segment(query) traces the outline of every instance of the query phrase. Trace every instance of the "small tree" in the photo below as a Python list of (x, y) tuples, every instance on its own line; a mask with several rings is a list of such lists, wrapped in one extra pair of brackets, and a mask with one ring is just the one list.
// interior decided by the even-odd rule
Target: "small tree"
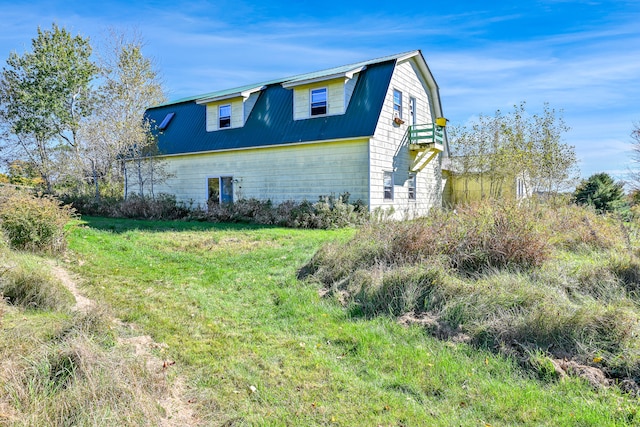
[(622, 182), (616, 183), (612, 177), (606, 173), (597, 173), (582, 181), (576, 189), (573, 196), (573, 200), (578, 204), (592, 206), (600, 213), (611, 212), (618, 210), (625, 204), (625, 196)]

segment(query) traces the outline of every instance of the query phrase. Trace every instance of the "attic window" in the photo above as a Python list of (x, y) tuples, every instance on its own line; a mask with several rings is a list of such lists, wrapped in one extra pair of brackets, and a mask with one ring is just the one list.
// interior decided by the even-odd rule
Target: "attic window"
[(327, 113), (327, 88), (323, 88), (319, 89), (315, 89), (311, 91), (311, 116), (319, 115), (323, 115)]
[(167, 114), (159, 126), (159, 130), (165, 130), (168, 126), (170, 122), (175, 115), (175, 113), (173, 112)]
[(231, 125), (231, 106), (232, 105), (229, 104), (225, 105), (221, 105), (219, 108), (219, 128), (229, 128)]

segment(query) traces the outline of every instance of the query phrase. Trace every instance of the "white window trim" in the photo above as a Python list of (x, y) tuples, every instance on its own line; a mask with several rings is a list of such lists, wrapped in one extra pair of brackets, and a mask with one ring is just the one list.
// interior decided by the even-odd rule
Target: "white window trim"
[[(309, 91), (309, 105), (308, 103), (309, 111), (309, 116), (310, 118), (321, 117), (329, 115), (329, 94), (328, 87), (319, 87), (315, 88), (310, 88)], [(323, 114), (318, 114), (314, 115), (312, 114), (313, 94), (314, 91), (318, 91), (320, 90), (324, 90), (326, 94), (326, 99), (325, 104), (326, 112)]]
[[(409, 202), (413, 202), (413, 203), (417, 202), (417, 174), (413, 173), (411, 173), (410, 175), (409, 173), (408, 190), (408, 198)], [(415, 197), (411, 198), (411, 188), (413, 188), (413, 192), (414, 196)]]
[[(394, 193), (394, 172), (392, 171), (383, 171), (383, 178), (382, 182), (383, 186), (383, 201), (386, 202), (393, 202), (395, 194)], [(385, 178), (386, 174), (390, 174), (391, 182), (390, 191), (391, 189), (391, 197), (386, 199), (385, 195), (386, 191), (385, 186)]]
[[(218, 203), (222, 203), (221, 199), (222, 197), (222, 187), (223, 183), (222, 182), (223, 178), (230, 178), (233, 184), (235, 181), (232, 174), (225, 174), (221, 175), (207, 175), (205, 178), (206, 187), (205, 190), (205, 199), (207, 204), (209, 200), (209, 179), (218, 179)], [(232, 191), (232, 197), (235, 202), (235, 185)]]
[[(222, 105), (218, 105), (218, 130), (230, 129), (232, 126), (232, 111), (233, 109), (232, 104), (220, 104)], [(223, 107), (229, 107), (229, 126), (224, 127), (220, 126), (221, 118), (222, 117), (220, 113)]]
[(395, 117), (396, 107), (395, 98), (395, 94), (397, 91), (400, 95), (400, 100), (399, 107), (398, 116), (401, 120), (403, 117), (403, 95), (402, 91), (399, 90), (394, 88), (392, 92), (392, 109), (394, 117)]

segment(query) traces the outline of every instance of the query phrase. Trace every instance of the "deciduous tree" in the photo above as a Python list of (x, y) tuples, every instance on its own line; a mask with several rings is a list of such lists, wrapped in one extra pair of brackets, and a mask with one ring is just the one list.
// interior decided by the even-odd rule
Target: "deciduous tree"
[[(143, 42), (139, 35), (127, 36), (112, 30), (103, 55), (100, 61), (102, 73), (102, 83), (98, 92), (98, 107), (90, 119), (84, 123), (82, 134), (85, 170), (89, 171), (90, 180), (94, 183), (96, 198), (99, 194), (99, 182), (120, 187), (123, 183), (126, 159), (150, 158), (150, 153), (158, 152), (153, 146), (156, 141), (149, 136), (152, 125), (144, 119), (145, 108), (165, 102), (165, 98), (159, 75), (152, 60), (142, 54)], [(142, 162), (136, 161), (130, 163), (136, 169), (132, 175), (137, 182), (140, 194), (144, 194), (144, 184), (150, 179), (158, 179), (158, 175), (150, 177)]]
[(451, 133), (450, 144), (454, 167), (458, 169), (458, 174), (466, 181), (475, 180), (479, 183), (483, 197), (500, 197), (509, 181), (519, 178), (524, 185), (526, 193), (542, 192), (553, 194), (571, 187), (576, 183), (578, 174), (577, 160), (573, 146), (561, 142), (562, 136), (568, 129), (561, 115), (545, 103), (542, 114), (529, 114), (526, 110), (526, 104), (522, 102), (514, 107), (512, 112), (505, 114), (498, 110), (494, 116), (481, 116), (468, 126), (454, 128)]
[(51, 30), (37, 29), (37, 37), (32, 40), (32, 50), (21, 55), (12, 52), (9, 57), (0, 77), (0, 124), (5, 127), (9, 138), (4, 143), (19, 150), (37, 169), (43, 180), (48, 191), (51, 191), (53, 177), (57, 171), (52, 158), (57, 145), (65, 144), (74, 150), (78, 150), (78, 131), (81, 121), (91, 113), (90, 90), (90, 83), (96, 77), (97, 68), (91, 60), (91, 48), (88, 38), (73, 36), (67, 31), (53, 23)]

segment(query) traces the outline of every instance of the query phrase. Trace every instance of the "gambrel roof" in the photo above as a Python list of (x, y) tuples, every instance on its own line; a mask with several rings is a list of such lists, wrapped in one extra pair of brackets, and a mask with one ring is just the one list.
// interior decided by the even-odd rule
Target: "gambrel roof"
[[(367, 137), (373, 136), (394, 69), (397, 61), (414, 57), (433, 94), (437, 114), (441, 115), (438, 89), (420, 51), (413, 51), (311, 73), (219, 91), (178, 100), (148, 109), (145, 116), (156, 124), (160, 124), (171, 113), (175, 113), (168, 126), (157, 134), (159, 149), (164, 155), (170, 155), (264, 147), (299, 143)], [(360, 73), (351, 98), (344, 114), (313, 117), (302, 120), (293, 120), (293, 91), (290, 87), (327, 80), (344, 76), (349, 77), (356, 73)], [(206, 103), (242, 96), (246, 97), (259, 91), (256, 103), (243, 126), (210, 132), (206, 130)]]

